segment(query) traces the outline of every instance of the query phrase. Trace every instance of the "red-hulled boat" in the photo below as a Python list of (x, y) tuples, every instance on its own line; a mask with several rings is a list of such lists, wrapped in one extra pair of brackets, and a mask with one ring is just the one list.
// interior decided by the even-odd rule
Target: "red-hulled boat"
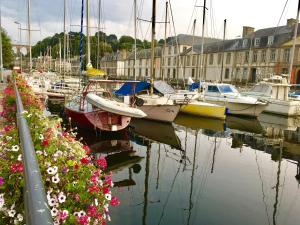
[[(86, 97), (88, 93), (93, 93), (106, 98), (112, 98), (111, 92), (116, 84), (121, 84), (125, 81), (99, 80), (90, 80), (87, 86), (84, 87), (81, 95), (75, 97), (69, 102), (65, 106), (65, 113), (68, 118), (71, 118), (72, 123), (82, 128), (93, 129), (98, 128), (105, 131), (117, 131), (123, 129), (129, 125), (132, 116), (128, 116), (127, 114), (122, 114), (122, 107), (129, 107), (127, 106), (121, 105), (123, 103), (118, 103), (120, 106), (120, 110), (119, 113), (113, 113), (108, 109), (104, 110), (89, 103)], [(105, 88), (102, 87), (104, 84)], [(132, 108), (136, 111), (137, 109)]]

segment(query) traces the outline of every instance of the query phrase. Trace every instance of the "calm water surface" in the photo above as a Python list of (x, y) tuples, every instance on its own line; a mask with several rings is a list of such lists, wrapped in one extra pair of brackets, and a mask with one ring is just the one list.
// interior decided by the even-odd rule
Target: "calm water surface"
[(113, 135), (105, 133), (97, 136), (91, 131), (81, 134), (96, 155), (105, 155), (107, 159), (109, 168), (113, 171), (113, 178), (115, 185), (113, 192), (121, 201), (120, 206), (111, 209), (112, 225), (151, 225), (158, 224), (172, 225), (195, 224), (214, 225), (229, 224), (294, 225), (300, 223), (300, 166), (300, 118), (285, 118), (262, 114), (258, 119), (243, 119), (235, 117), (229, 117), (226, 122), (195, 117), (180, 115), (173, 124), (167, 124), (142, 120), (134, 120), (126, 131)]

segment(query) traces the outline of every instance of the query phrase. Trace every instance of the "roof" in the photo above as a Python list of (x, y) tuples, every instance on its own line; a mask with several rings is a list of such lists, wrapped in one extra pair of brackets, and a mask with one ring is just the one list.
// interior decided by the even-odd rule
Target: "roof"
[[(202, 37), (198, 36), (189, 35), (185, 34), (179, 34), (179, 35), (167, 38), (167, 44), (170, 45), (176, 45), (176, 37), (177, 39), (178, 45), (186, 45), (191, 46), (194, 44), (201, 44), (202, 40)], [(205, 37), (204, 38), (204, 43), (209, 43), (213, 42), (220, 41), (220, 39)]]
[[(143, 50), (138, 50), (137, 53), (137, 59), (147, 59), (151, 58), (151, 49), (141, 49)], [(155, 47), (155, 57), (160, 57), (161, 55), (161, 49), (162, 51), (161, 47)], [(131, 52), (128, 56), (127, 60), (128, 59), (134, 59), (134, 52)]]

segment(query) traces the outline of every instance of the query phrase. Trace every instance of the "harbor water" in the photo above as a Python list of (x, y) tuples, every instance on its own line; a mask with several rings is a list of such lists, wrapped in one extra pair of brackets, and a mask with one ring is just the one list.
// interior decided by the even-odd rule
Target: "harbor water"
[(78, 137), (82, 137), (84, 143), (88, 144), (96, 157), (105, 156), (108, 164), (108, 169), (113, 172), (113, 180), (115, 184), (113, 191), (122, 203), (117, 207), (111, 209), (111, 225), (131, 225), (135, 224), (148, 225), (160, 225), (207, 224), (218, 225), (229, 224), (292, 225), (299, 224), (300, 212), (300, 118), (288, 118), (265, 114), (261, 114), (258, 119), (229, 117), (224, 121), (183, 115), (179, 115), (173, 124), (162, 123), (146, 120), (132, 120), (129, 127), (124, 131), (116, 133), (97, 133), (93, 131), (79, 130)]

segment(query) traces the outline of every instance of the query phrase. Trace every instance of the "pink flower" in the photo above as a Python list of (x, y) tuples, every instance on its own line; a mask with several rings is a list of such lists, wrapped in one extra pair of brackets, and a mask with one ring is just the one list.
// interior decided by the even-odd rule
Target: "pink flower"
[(22, 173), (23, 171), (23, 166), (21, 162), (17, 162), (19, 163), (15, 163), (10, 166), (10, 170), (14, 173), (18, 173), (16, 172)]
[(100, 157), (100, 158), (96, 160), (96, 162), (101, 169), (106, 169), (107, 165), (107, 163), (104, 157)]
[(64, 211), (60, 211), (58, 214), (58, 219), (61, 221), (67, 220), (65, 219), (67, 218), (69, 213), (68, 212), (67, 210), (62, 210)]
[(4, 181), (3, 177), (0, 177), (0, 185), (1, 187), (4, 183)]
[(78, 215), (76, 218), (77, 222), (82, 225), (88, 225), (89, 221), (88, 223), (88, 216), (86, 215), (82, 216), (79, 217)]
[(87, 215), (91, 217), (95, 217), (95, 216), (97, 212), (97, 208), (95, 206), (91, 205), (89, 207), (88, 205), (87, 214)]
[(84, 145), (83, 148), (84, 149), (86, 154), (89, 154), (90, 152), (90, 148), (86, 145)]
[(109, 193), (109, 189), (106, 187), (102, 187), (103, 194), (105, 194)]
[(6, 132), (10, 131), (13, 127), (12, 125), (6, 125), (4, 128), (5, 133)]
[(98, 193), (99, 192), (99, 188), (95, 185), (93, 186), (92, 186), (88, 188), (88, 192), (93, 193), (93, 192)]
[(119, 205), (120, 203), (120, 201), (114, 196), (111, 198), (110, 205), (115, 206)]

